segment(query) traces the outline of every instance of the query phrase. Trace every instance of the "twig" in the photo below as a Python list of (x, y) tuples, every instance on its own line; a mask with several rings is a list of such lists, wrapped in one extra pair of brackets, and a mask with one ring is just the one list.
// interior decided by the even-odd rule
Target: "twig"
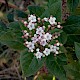
[(33, 80), (37, 80), (37, 79), (40, 74), (40, 72), (37, 72), (37, 73), (34, 78)]
[[(13, 67), (9, 68), (8, 68), (4, 70), (0, 71), (0, 75), (1, 74), (10, 70), (16, 69)], [(18, 68), (20, 67), (15, 67)]]
[[(12, 8), (19, 9), (16, 5), (9, 3), (8, 2), (8, 6)], [(0, 4), (1, 3), (7, 4), (6, 3), (4, 0), (0, 0)]]
[(18, 70), (14, 64), (14, 67), (17, 73), (19, 80), (21, 80), (21, 77), (18, 71)]
[(15, 80), (19, 78), (17, 77), (11, 77), (7, 75), (3, 76), (4, 75), (1, 76), (0, 74), (0, 80), (3, 79), (15, 79)]

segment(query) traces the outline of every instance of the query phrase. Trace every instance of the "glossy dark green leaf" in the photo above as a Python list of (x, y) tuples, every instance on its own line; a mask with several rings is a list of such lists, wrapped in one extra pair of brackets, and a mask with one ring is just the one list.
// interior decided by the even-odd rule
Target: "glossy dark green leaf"
[(2, 43), (15, 50), (20, 51), (24, 50), (26, 47), (25, 48), (24, 44), (20, 43), (22, 42), (16, 41), (6, 41), (8, 42), (5, 41), (3, 42)]
[(80, 42), (80, 38), (79, 40), (80, 34), (80, 16), (78, 15), (74, 16), (74, 15), (70, 16), (69, 16), (67, 20), (66, 21), (66, 22), (63, 26), (63, 31), (67, 33), (67, 43), (65, 44), (70, 45), (74, 45), (74, 42)]
[(57, 2), (61, 0), (48, 0), (48, 6), (49, 8), (52, 4)]
[(56, 76), (59, 80), (68, 80), (66, 78), (64, 69), (62, 65), (60, 65), (60, 60), (59, 63), (56, 57), (53, 56), (55, 55), (49, 55), (46, 60), (46, 65), (50, 73), (51, 73)]
[(37, 6), (28, 6), (28, 8), (30, 12), (30, 14), (34, 14), (38, 17), (40, 17), (44, 11), (45, 9), (43, 7)]
[(74, 42), (78, 42), (79, 44), (80, 40), (80, 35), (68, 35), (66, 45), (71, 46), (75, 45), (74, 44)]
[(20, 39), (13, 33), (9, 31), (5, 32), (3, 32), (3, 33), (0, 37), (0, 41), (1, 43), (6, 45), (13, 49), (18, 50), (22, 50), (26, 47), (23, 45), (23, 43), (22, 39)]
[(62, 32), (59, 37), (58, 39), (60, 43), (65, 44), (67, 40), (67, 34), (64, 32)]
[(53, 34), (56, 32), (61, 33), (63, 32), (63, 30), (55, 28), (54, 30), (50, 30), (50, 33)]
[(27, 77), (31, 76), (32, 75), (36, 74), (37, 71), (43, 66), (44, 60), (44, 59), (39, 60), (38, 58), (37, 60), (35, 56), (34, 58), (34, 53), (28, 52), (27, 48), (26, 50), (22, 51), (20, 57), (20, 62), (23, 73), (24, 76)]
[(61, 22), (62, 20), (62, 10), (61, 12), (62, 4), (61, 6), (62, 2), (61, 0), (52, 0), (54, 1), (51, 0), (48, 4), (48, 9), (46, 9), (44, 13), (43, 13), (41, 17), (43, 18), (44, 17), (50, 17), (50, 15), (52, 15), (58, 19), (56, 20)]
[(11, 23), (10, 23), (7, 30), (6, 31), (2, 31), (0, 34), (0, 42), (8, 46), (13, 49), (18, 50), (22, 50), (26, 47), (23, 45), (23, 41), (24, 42), (22, 38), (21, 39), (22, 35), (21, 30), (19, 25), (18, 22), (13, 22)]
[(80, 16), (78, 15), (74, 16), (70, 16), (67, 20), (65, 24), (62, 26), (64, 26), (63, 29), (67, 34), (80, 34)]
[(8, 27), (10, 29), (16, 32), (21, 32), (22, 31), (20, 27), (20, 25), (18, 21), (14, 21), (16, 22), (11, 22)]
[(65, 53), (66, 55), (67, 51), (66, 48), (64, 46), (60, 46), (60, 49), (61, 53)]
[(64, 67), (66, 72), (67, 77), (69, 77), (69, 79), (74, 80), (80, 80), (80, 64), (77, 62), (73, 62), (71, 63), (70, 63)]
[(16, 10), (16, 15), (19, 17), (23, 18), (27, 18), (27, 14), (24, 12), (20, 10)]
[[(11, 34), (18, 38), (19, 40), (23, 41), (22, 36), (23, 36), (22, 29), (21, 29), (22, 26), (20, 24), (17, 20), (16, 22), (11, 22), (8, 27), (10, 32), (12, 32), (13, 34)], [(20, 39), (19, 38), (20, 38)]]

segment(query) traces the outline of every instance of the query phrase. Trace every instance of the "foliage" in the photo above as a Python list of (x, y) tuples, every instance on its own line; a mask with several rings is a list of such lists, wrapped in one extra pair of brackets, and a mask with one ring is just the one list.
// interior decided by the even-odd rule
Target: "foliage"
[[(27, 16), (27, 14), (23, 11), (19, 10), (15, 10), (15, 14), (9, 13), (7, 16), (7, 17), (9, 24), (5, 24), (4, 22), (0, 21), (0, 42), (3, 44), (5, 44), (11, 48), (17, 50), (20, 54), (20, 62), (23, 74), (26, 77), (33, 75), (35, 75), (43, 66), (45, 64), (47, 68), (49, 73), (56, 76), (60, 80), (66, 80), (70, 79), (75, 80), (79, 80), (80, 78), (80, 46), (80, 15), (77, 15), (75, 14), (77, 9), (80, 9), (78, 8), (79, 4), (79, 0), (67, 0), (67, 6), (69, 10), (70, 14), (66, 21), (62, 21), (62, 5), (61, 7), (62, 1), (60, 0), (47, 0), (47, 7), (45, 8), (41, 7), (43, 6), (36, 5), (32, 5), (28, 6), (28, 11), (29, 9), (30, 14), (36, 14), (38, 18), (39, 17), (43, 18), (44, 17), (49, 17), (51, 15), (55, 16), (59, 22), (61, 22), (62, 27), (63, 25), (63, 33), (61, 30), (61, 37), (60, 35), (59, 40), (62, 44), (63, 42), (63, 46), (61, 47), (62, 53), (54, 57), (55, 56), (51, 55), (47, 57), (40, 60), (37, 60), (32, 53), (28, 52), (28, 51), (23, 44), (24, 40), (22, 38), (22, 28), (24, 27), (20, 22), (19, 20), (15, 21), (14, 17), (16, 16), (21, 19), (22, 18), (26, 18)], [(77, 14), (80, 14), (79, 10)], [(52, 31), (51, 31), (52, 33), (54, 32)], [(53, 44), (53, 42), (50, 43)]]

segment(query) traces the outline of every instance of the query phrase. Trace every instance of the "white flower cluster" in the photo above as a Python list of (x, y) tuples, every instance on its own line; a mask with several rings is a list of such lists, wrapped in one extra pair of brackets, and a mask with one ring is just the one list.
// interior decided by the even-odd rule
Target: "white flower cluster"
[[(55, 28), (61, 29), (62, 27), (59, 25), (61, 24), (56, 22), (56, 18), (51, 16), (49, 17), (51, 18), (46, 18), (46, 17), (42, 19), (40, 18), (38, 18), (34, 15), (29, 15), (28, 20), (29, 21), (25, 21), (23, 22), (26, 28), (26, 30), (23, 30), (23, 34), (24, 34), (23, 38), (25, 38), (25, 46), (30, 50), (28, 51), (33, 52), (37, 59), (41, 59), (39, 58), (44, 57), (50, 55), (50, 53), (59, 54), (59, 47), (61, 44), (57, 41), (59, 40), (56, 40), (55, 44), (51, 45), (53, 44), (50, 44), (51, 41), (56, 39), (57, 38), (59, 38), (57, 37), (61, 35), (59, 33), (55, 34), (57, 33), (51, 34), (50, 31), (51, 30)], [(49, 25), (46, 26), (43, 24), (47, 23)]]

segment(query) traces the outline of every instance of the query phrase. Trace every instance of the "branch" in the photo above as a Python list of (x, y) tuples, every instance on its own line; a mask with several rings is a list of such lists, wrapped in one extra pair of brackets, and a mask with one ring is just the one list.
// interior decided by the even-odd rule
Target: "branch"
[(19, 80), (21, 80), (21, 77), (18, 70), (16, 66), (14, 64), (14, 67), (17, 73)]
[[(9, 3), (7, 3), (9, 7), (17, 9), (19, 9), (16, 5)], [(4, 0), (0, 0), (0, 4), (1, 3), (7, 4), (6, 3)]]

